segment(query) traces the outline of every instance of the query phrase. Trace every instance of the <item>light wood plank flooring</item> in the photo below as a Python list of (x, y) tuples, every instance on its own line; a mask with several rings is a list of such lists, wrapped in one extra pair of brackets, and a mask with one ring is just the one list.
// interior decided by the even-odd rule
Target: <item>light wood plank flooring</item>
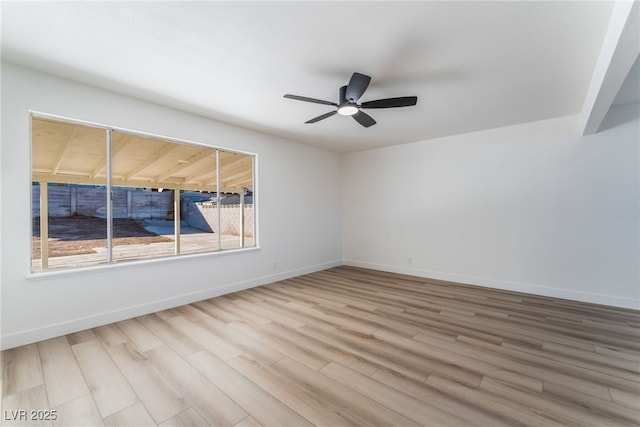
[[(332, 426), (355, 425), (509, 426), (524, 425), (636, 426), (640, 424), (640, 312), (347, 267), (340, 267), (5, 351), (2, 355), (2, 425), (119, 426)], [(31, 411), (55, 410), (56, 421), (33, 421)], [(20, 415), (26, 409), (27, 420), (12, 420)]]

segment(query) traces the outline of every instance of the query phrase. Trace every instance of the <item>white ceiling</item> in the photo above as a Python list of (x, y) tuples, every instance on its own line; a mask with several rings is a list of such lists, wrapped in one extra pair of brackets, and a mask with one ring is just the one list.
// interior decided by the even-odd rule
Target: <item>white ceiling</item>
[[(2, 7), (2, 56), (4, 60), (239, 125), (340, 152), (354, 151), (581, 113), (614, 6), (612, 2), (581, 1), (519, 2), (450, 1), (396, 2), (3, 2)], [(333, 107), (284, 99), (285, 92), (337, 102), (338, 88), (347, 83), (354, 70), (372, 76), (372, 82), (361, 101), (398, 96), (418, 95), (416, 107), (368, 111), (379, 124), (365, 129), (349, 117), (335, 116), (312, 125), (304, 121), (329, 111)]]

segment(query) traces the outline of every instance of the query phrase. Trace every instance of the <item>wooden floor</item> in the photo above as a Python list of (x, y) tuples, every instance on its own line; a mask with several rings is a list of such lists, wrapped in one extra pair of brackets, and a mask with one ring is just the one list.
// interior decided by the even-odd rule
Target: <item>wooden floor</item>
[[(640, 424), (640, 312), (514, 293), (346, 267), (340, 267), (3, 352), (2, 425), (121, 426), (295, 426), (390, 425), (477, 426), (524, 425), (636, 426)], [(31, 417), (54, 416), (57, 420), (38, 423)]]

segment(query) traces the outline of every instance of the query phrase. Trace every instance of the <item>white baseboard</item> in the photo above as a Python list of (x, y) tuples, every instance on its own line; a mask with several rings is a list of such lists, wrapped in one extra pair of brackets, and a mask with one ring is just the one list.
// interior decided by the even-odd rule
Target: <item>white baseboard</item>
[(342, 265), (340, 260), (306, 267), (299, 269), (281, 272), (205, 290), (193, 293), (180, 295), (170, 298), (102, 313), (82, 318), (73, 319), (67, 321), (2, 336), (0, 342), (0, 350), (4, 350), (100, 326), (191, 303), (247, 289)]
[(263, 276), (245, 281), (238, 282), (193, 293), (180, 295), (174, 297), (71, 320), (2, 336), (0, 343), (0, 351), (112, 323), (231, 293), (343, 265), (429, 278), (537, 295), (612, 306), (622, 308), (640, 310), (640, 301), (630, 298), (541, 286), (537, 285), (425, 270), (352, 260), (330, 262)]
[(587, 292), (523, 283), (457, 274), (411, 268), (352, 260), (344, 260), (343, 265), (351, 266), (428, 278), (448, 281), (498, 289), (525, 293), (548, 297), (565, 299), (577, 301), (611, 306), (620, 308), (640, 310), (640, 301), (632, 298), (613, 296), (603, 294)]

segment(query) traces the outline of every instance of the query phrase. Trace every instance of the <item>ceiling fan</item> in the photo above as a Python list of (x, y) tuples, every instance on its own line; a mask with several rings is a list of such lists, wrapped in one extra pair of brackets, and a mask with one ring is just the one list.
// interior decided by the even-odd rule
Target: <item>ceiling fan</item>
[(347, 85), (340, 88), (338, 103), (312, 98), (288, 94), (284, 95), (285, 98), (314, 103), (334, 106), (337, 109), (308, 120), (305, 124), (314, 123), (332, 116), (336, 114), (351, 116), (364, 127), (369, 127), (377, 123), (375, 120), (360, 109), (369, 109), (392, 108), (417, 105), (417, 96), (399, 97), (382, 99), (358, 103), (358, 102), (368, 87), (371, 80), (370, 76), (355, 72)]

